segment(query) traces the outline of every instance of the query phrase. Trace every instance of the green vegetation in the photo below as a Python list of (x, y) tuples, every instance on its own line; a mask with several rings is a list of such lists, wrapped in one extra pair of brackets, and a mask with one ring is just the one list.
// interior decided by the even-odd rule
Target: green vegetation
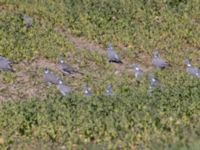
[[(194, 65), (198, 66), (200, 50), (200, 9), (199, 0), (103, 0), (62, 0), (58, 2), (51, 0), (46, 1), (26, 0), (0, 0), (0, 54), (7, 57), (15, 62), (16, 73), (0, 73), (0, 99), (7, 101), (0, 103), (0, 149), (130, 149), (149, 149), (184, 150), (189, 149), (199, 150), (200, 144), (200, 81), (186, 74), (183, 61), (188, 56)], [(68, 63), (76, 66), (85, 76), (74, 75), (76, 77), (61, 77), (64, 81), (78, 91), (66, 97), (61, 97), (55, 87), (46, 87), (42, 81), (43, 67), (48, 67), (61, 76), (54, 65), (61, 54), (65, 56)], [(146, 72), (155, 72), (161, 84), (161, 88), (154, 92), (151, 96), (147, 96), (148, 82), (145, 77), (141, 84), (137, 84), (127, 66), (133, 63), (140, 63)], [(171, 68), (161, 71), (154, 71), (151, 66), (151, 55), (156, 48), (160, 52), (162, 57), (166, 59), (172, 64)], [(125, 64), (121, 65), (108, 64), (105, 49), (111, 41)], [(93, 88), (94, 97), (85, 97), (81, 95), (82, 86), (86, 83)], [(21, 18), (24, 13), (33, 18), (33, 27), (26, 29)], [(103, 95), (106, 86), (111, 83), (116, 94), (112, 97), (107, 97)], [(89, 43), (93, 43), (91, 48)]]
[(192, 146), (199, 140), (200, 122), (199, 118), (200, 112), (200, 102), (199, 100), (200, 94), (199, 90), (200, 86), (200, 81), (193, 81), (189, 82), (187, 78), (181, 76), (176, 80), (181, 80), (172, 85), (168, 84), (162, 91), (155, 91), (151, 97), (146, 96), (146, 90), (141, 87), (137, 88), (129, 88), (121, 94), (110, 97), (102, 96), (84, 97), (74, 94), (64, 98), (50, 95), (44, 100), (33, 99), (29, 101), (7, 102), (0, 106), (1, 113), (0, 116), (0, 129), (2, 137), (5, 139), (4, 148), (9, 147), (11, 144), (15, 150), (19, 146), (23, 147), (31, 141), (35, 149), (41, 146), (41, 143), (48, 143), (43, 146), (55, 146), (59, 148), (64, 146), (67, 148), (84, 148), (88, 149), (93, 147), (99, 149), (115, 149), (120, 148), (125, 149), (140, 149), (144, 148), (155, 149), (175, 149)]

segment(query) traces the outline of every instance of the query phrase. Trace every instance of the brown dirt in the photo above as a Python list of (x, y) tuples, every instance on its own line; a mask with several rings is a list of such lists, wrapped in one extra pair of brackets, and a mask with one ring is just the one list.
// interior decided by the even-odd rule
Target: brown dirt
[[(13, 74), (16, 76), (13, 82), (7, 82), (3, 80), (3, 78), (0, 79), (1, 80), (0, 89), (1, 94), (0, 97), (0, 101), (15, 100), (25, 99), (35, 97), (41, 97), (45, 95), (44, 93), (45, 93), (46, 86), (43, 81), (43, 70), (45, 66), (48, 66), (51, 70), (55, 70), (56, 68), (56, 64), (54, 64), (44, 59), (38, 59), (33, 62), (29, 63), (25, 62), (22, 62), (13, 66), (15, 68), (16, 72), (14, 73), (7, 73), (9, 74)], [(6, 76), (8, 74), (4, 74), (3, 77), (4, 75)]]
[(74, 44), (77, 49), (84, 49), (92, 51), (98, 51), (98, 53), (101, 53), (105, 51), (105, 47), (104, 49), (103, 46), (95, 43), (96, 42), (86, 40), (85, 38), (81, 37), (76, 37), (74, 36), (70, 33), (65, 30), (66, 29), (60, 28), (55, 28), (55, 31), (66, 37), (72, 44)]
[[(16, 73), (14, 73), (16, 80), (15, 78), (13, 82), (5, 82), (1, 76), (0, 74), (0, 101), (15, 100), (27, 99), (35, 97), (37, 97), (41, 99), (48, 93), (49, 87), (47, 87), (43, 81), (43, 71), (45, 67), (47, 67), (54, 72), (58, 72), (59, 76), (62, 76), (57, 67), (57, 64), (50, 61), (44, 58), (38, 58), (30, 62), (22, 62), (18, 64), (15, 64), (14, 67), (16, 69)], [(93, 42), (91, 42), (81, 37), (76, 37), (72, 35), (66, 31), (60, 28), (56, 28), (55, 31), (56, 31), (63, 35), (73, 44), (74, 44), (77, 49), (83, 49), (91, 51), (94, 51), (101, 55), (107, 55), (105, 50), (102, 45), (99, 45)], [(128, 71), (132, 77), (132, 70), (129, 65), (131, 65), (129, 61), (123, 58), (122, 57), (123, 64), (114, 64), (116, 63), (111, 64), (114, 69), (114, 74), (120, 77), (121, 76), (128, 70)], [(90, 65), (85, 68), (87, 72), (90, 71), (95, 70), (97, 66), (93, 63), (95, 62), (90, 62)], [(148, 60), (148, 62), (150, 58), (141, 54), (138, 54), (138, 58), (141, 58), (141, 60)], [(80, 85), (81, 79), (82, 78), (80, 75), (76, 75), (76, 80), (79, 80), (79, 82), (77, 81)], [(149, 68), (149, 66), (144, 65), (147, 63), (143, 62), (141, 63), (143, 68)], [(71, 84), (73, 84), (77, 86), (76, 82)], [(145, 69), (145, 71), (149, 71), (149, 69)], [(120, 52), (123, 53), (123, 51)], [(85, 71), (80, 71), (83, 72)]]
[[(98, 54), (105, 55), (105, 57), (107, 57), (106, 48), (103, 47), (105, 46), (96, 43), (92, 41), (89, 41), (82, 37), (78, 37), (74, 36), (63, 28), (62, 27), (58, 27), (54, 29), (56, 30), (55, 31), (66, 37), (77, 49), (85, 49), (91, 51), (96, 51)], [(116, 70), (115, 74), (123, 73), (125, 70), (129, 69), (130, 73), (132, 70), (129, 66), (131, 65), (129, 60), (122, 58), (123, 64), (114, 64), (113, 62), (113, 66), (117, 69)], [(151, 62), (150, 57), (143, 53), (139, 53), (137, 56), (137, 59), (143, 60), (147, 60), (144, 62), (139, 62), (142, 64), (142, 68), (143, 68), (145, 72), (152, 70), (151, 64), (147, 64), (147, 62)], [(122, 44), (118, 44), (118, 48), (122, 50), (122, 52), (127, 50), (127, 47)], [(134, 62), (137, 62), (135, 59)]]

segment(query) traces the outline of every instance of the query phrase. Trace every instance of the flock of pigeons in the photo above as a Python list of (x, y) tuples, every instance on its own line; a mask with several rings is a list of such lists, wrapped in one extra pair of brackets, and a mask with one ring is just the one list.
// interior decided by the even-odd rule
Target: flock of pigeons
[[(73, 92), (72, 88), (64, 84), (63, 81), (47, 68), (45, 68), (44, 71), (44, 82), (49, 85), (53, 84), (57, 86), (57, 88), (63, 96), (65, 96), (72, 92)], [(83, 73), (76, 70), (69, 65), (70, 64), (65, 63), (63, 56), (59, 61), (58, 68), (65, 76), (76, 73), (80, 74), (84, 74)], [(154, 52), (152, 60), (152, 64), (158, 69), (163, 69), (171, 65), (161, 58), (158, 52)], [(123, 63), (120, 58), (117, 54), (115, 50), (113, 48), (112, 44), (109, 44), (109, 46), (107, 50), (108, 59), (110, 63)], [(15, 71), (12, 67), (12, 62), (6, 58), (2, 56), (0, 56), (0, 71), (8, 71), (15, 72)], [(185, 63), (187, 67), (185, 71), (191, 75), (200, 79), (200, 71), (197, 67), (193, 67), (189, 60), (187, 59), (186, 58)], [(159, 87), (159, 81), (156, 79), (154, 74), (150, 74), (148, 75), (149, 85), (149, 89), (148, 93), (150, 93)], [(133, 70), (136, 81), (140, 82), (140, 81), (144, 74), (144, 72), (138, 64), (133, 64)], [(83, 90), (84, 96), (88, 96), (92, 95), (91, 88), (90, 88), (86, 85), (85, 85)], [(112, 85), (108, 85), (106, 89), (105, 95), (109, 96), (113, 95)]]
[[(73, 92), (72, 88), (64, 84), (62, 80), (51, 72), (48, 68), (44, 68), (44, 81), (49, 85), (53, 84), (57, 86), (57, 88), (63, 96), (65, 96), (72, 92)], [(70, 65), (66, 64), (63, 58), (61, 58), (58, 65), (59, 69), (63, 74), (63, 75), (67, 75), (75, 73), (84, 74), (80, 72), (71, 67)], [(171, 65), (161, 58), (158, 52), (154, 52), (153, 56), (152, 63), (157, 69), (163, 69)], [(112, 44), (109, 44), (107, 51), (108, 59), (110, 63), (123, 63), (120, 58), (116, 52), (113, 48)], [(15, 72), (15, 71), (12, 67), (12, 62), (6, 58), (2, 56), (0, 56), (0, 71), (10, 71)], [(200, 79), (200, 70), (197, 68), (192, 66), (192, 65), (188, 59), (185, 60), (186, 67), (187, 65), (186, 72)], [(148, 75), (149, 85), (149, 90), (148, 92), (150, 93), (155, 89), (159, 87), (159, 81), (156, 79), (154, 74), (150, 74)], [(136, 64), (132, 65), (136, 81), (140, 82), (140, 81), (144, 74), (143, 70), (142, 70), (138, 64)], [(24, 15), (20, 18), (22, 18), (25, 25), (27, 29), (31, 27), (33, 23), (33, 19), (26, 15)], [(85, 92), (83, 92), (85, 96), (89, 96), (92, 94), (91, 89), (86, 85), (85, 84), (83, 91)], [(109, 96), (113, 95), (112, 85), (108, 85), (106, 89), (106, 93), (105, 94)]]
[[(44, 80), (48, 85), (55, 84), (62, 95), (65, 96), (72, 92), (73, 91), (72, 88), (62, 83), (64, 82), (52, 72), (50, 72), (48, 68), (45, 68), (44, 71)], [(76, 73), (83, 75), (83, 73), (73, 68), (68, 64), (66, 64), (62, 56), (59, 62), (58, 67), (58, 68), (63, 75), (65, 76), (70, 75)], [(86, 85), (83, 88), (83, 93), (85, 96), (89, 96), (92, 95), (91, 88)], [(108, 85), (107, 89), (106, 87), (105, 95), (109, 96), (113, 95), (112, 85)]]

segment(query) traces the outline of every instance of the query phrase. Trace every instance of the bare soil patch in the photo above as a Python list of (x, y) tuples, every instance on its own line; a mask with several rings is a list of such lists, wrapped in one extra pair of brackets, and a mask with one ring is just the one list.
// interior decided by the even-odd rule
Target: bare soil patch
[(41, 97), (45, 96), (46, 86), (44, 82), (43, 81), (43, 71), (45, 66), (46, 66), (52, 70), (55, 70), (56, 68), (56, 64), (52, 63), (47, 60), (43, 59), (38, 59), (34, 61), (29, 63), (27, 62), (21, 62), (13, 66), (14, 67), (16, 71), (15, 73), (10, 73), (4, 74), (1, 76), (5, 76), (8, 74), (12, 74), (16, 77), (15, 78), (12, 82), (7, 82), (2, 79), (5, 77), (1, 77), (0, 80), (1, 84), (0, 85), (0, 93), (1, 93), (0, 97), (0, 101), (14, 100), (29, 99), (27, 98), (37, 97)]
[[(62, 75), (59, 71), (56, 63), (50, 61), (44, 58), (37, 58), (30, 62), (21, 62), (17, 64), (14, 65), (16, 72), (12, 74), (14, 74), (15, 78), (12, 82), (8, 82), (3, 79), (6, 75), (7, 74), (0, 75), (0, 101), (15, 100), (29, 99), (34, 97), (42, 99), (44, 97), (48, 94), (48, 90), (49, 88), (43, 81), (43, 72), (45, 67), (47, 67), (54, 72), (60, 76), (62, 76)], [(106, 49), (101, 45), (99, 45), (94, 42), (89, 41), (82, 37), (78, 37), (74, 36), (68, 32), (63, 29), (59, 28), (57, 28), (54, 30), (60, 33), (60, 34), (65, 36), (67, 40), (68, 40), (78, 49), (83, 49), (97, 52), (97, 54), (101, 55), (105, 55), (106, 58), (107, 56)], [(114, 72), (115, 75), (120, 77), (121, 76), (127, 71), (131, 74), (129, 75), (132, 76), (132, 68), (129, 66), (134, 62), (138, 62), (138, 60), (137, 59), (132, 62), (130, 62), (124, 58), (122, 58), (123, 64), (117, 64), (113, 63), (111, 64), (115, 71)], [(143, 62), (139, 62), (141, 63), (144, 70), (147, 71), (151, 70), (151, 66), (146, 63), (150, 58), (147, 56), (139, 53), (138, 57), (142, 60), (146, 60)], [(94, 64), (96, 63), (91, 61), (89, 63), (90, 65), (85, 68), (87, 70), (81, 70), (81, 72), (91, 72), (97, 70), (102, 72), (107, 70), (103, 70)], [(77, 83), (71, 83), (77, 86), (81, 86), (76, 84), (81, 82), (82, 78), (81, 76), (77, 74), (76, 77)], [(75, 66), (76, 69), (79, 66)], [(72, 66), (74, 66), (73, 63)]]

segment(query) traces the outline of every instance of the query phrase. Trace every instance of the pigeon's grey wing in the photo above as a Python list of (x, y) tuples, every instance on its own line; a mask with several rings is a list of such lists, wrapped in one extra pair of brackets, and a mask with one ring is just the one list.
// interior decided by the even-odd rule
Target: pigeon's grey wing
[(43, 76), (45, 82), (47, 83), (51, 83), (51, 80), (49, 74), (44, 74), (44, 78)]
[(67, 67), (63, 65), (65, 64), (59, 64), (59, 70), (65, 75), (70, 74), (70, 71), (69, 73), (68, 68), (65, 68)]
[(89, 91), (85, 91), (84, 94), (86, 96), (91, 96), (91, 92)]
[(151, 82), (151, 86), (154, 87), (158, 87), (159, 85), (159, 84), (158, 80), (154, 80)]
[(108, 91), (107, 89), (106, 94), (108, 96), (112, 96), (113, 95), (112, 91)]
[(46, 75), (45, 76), (44, 74), (43, 79), (46, 84), (51, 84), (51, 83), (48, 79)]
[(122, 63), (122, 62), (119, 57), (115, 51), (108, 51), (108, 55), (109, 61), (110, 62)]
[(25, 27), (29, 27), (28, 28), (32, 26), (33, 22), (33, 19), (30, 17), (26, 15), (25, 15), (21, 18), (23, 18), (24, 24), (27, 26)]
[(198, 69), (197, 76), (199, 79), (200, 77), (200, 69)]
[(59, 78), (52, 73), (48, 73), (44, 75), (44, 78), (45, 82), (55, 84), (59, 84)]
[(200, 70), (198, 68), (194, 67), (191, 68), (187, 71), (192, 75), (197, 77), (200, 78)]
[(64, 72), (68, 72), (70, 74), (74, 73), (75, 71), (70, 65), (66, 64), (62, 64), (62, 69)]
[(168, 63), (165, 63), (167, 62), (159, 58), (154, 58), (153, 61), (154, 66), (156, 66), (156, 68), (162, 68), (160, 69), (167, 67), (168, 65)]
[(159, 85), (159, 81), (153, 76), (155, 75), (149, 75), (149, 78), (148, 76), (150, 83), (150, 87), (157, 87)]
[(152, 60), (152, 64), (156, 67), (157, 67), (156, 64), (157, 66), (156, 59), (154, 57)]
[(84, 87), (84, 95), (87, 96), (91, 96), (92, 93), (91, 92), (89, 88), (88, 87)]
[(24, 18), (23, 18), (25, 23), (28, 24), (32, 25), (33, 21), (33, 19), (32, 18), (28, 16), (24, 16)]
[(65, 75), (73, 74), (74, 73), (78, 73), (82, 75), (85, 73), (79, 72), (79, 71), (74, 69), (74, 68), (67, 64), (60, 64), (59, 67), (60, 71)]
[(136, 69), (135, 73), (135, 77), (136, 79), (140, 79), (143, 75), (143, 71), (142, 70), (138, 70), (138, 72)]
[(188, 67), (186, 71), (190, 74), (194, 76), (196, 76), (197, 72), (197, 68), (192, 67)]
[(62, 95), (65, 96), (73, 91), (72, 90), (69, 86), (68, 86), (61, 84), (63, 85), (58, 85), (58, 88)]
[(111, 60), (116, 59), (115, 56), (116, 58), (115, 53), (114, 51), (113, 51), (108, 51), (108, 58)]
[(5, 61), (0, 61), (0, 70), (3, 71), (10, 71), (14, 72), (13, 68), (12, 68), (11, 64)]
[(160, 63), (162, 67), (167, 67), (168, 65), (168, 64), (165, 60), (161, 59), (160, 58)]
[(108, 57), (109, 60), (113, 58), (112, 50), (111, 52), (109, 49), (107, 53)]
[(48, 74), (44, 74), (43, 79), (44, 77), (44, 82), (49, 83), (50, 83), (49, 75)]
[(0, 56), (0, 61), (8, 61), (8, 59), (2, 56)]
[(5, 60), (6, 58), (2, 56), (0, 56), (0, 60)]
[(113, 51), (113, 55), (114, 59), (119, 60), (120, 60), (120, 59), (116, 52)]
[(153, 64), (156, 68), (160, 68), (160, 66), (158, 62), (158, 59), (156, 58), (153, 59)]
[(10, 64), (12, 64), (12, 62), (6, 58), (2, 56), (0, 56), (0, 63), (5, 62), (6, 62)]
[(72, 92), (72, 90), (69, 86), (63, 85), (61, 85), (61, 89), (63, 92), (64, 93), (68, 94)]
[(50, 73), (50, 77), (52, 81), (53, 84), (59, 84), (59, 80), (60, 80), (57, 76), (52, 73)]
[(112, 86), (108, 86), (106, 89), (106, 95), (109, 96), (113, 95), (113, 93)]

